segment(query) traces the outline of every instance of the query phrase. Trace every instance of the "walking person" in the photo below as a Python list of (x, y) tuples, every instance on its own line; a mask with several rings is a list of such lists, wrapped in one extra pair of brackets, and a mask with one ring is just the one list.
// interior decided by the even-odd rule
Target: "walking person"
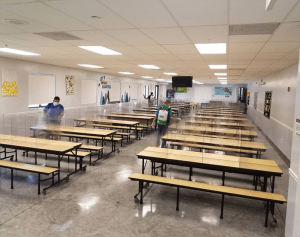
[(57, 96), (56, 96), (53, 101), (53, 102), (48, 104), (44, 109), (44, 115), (46, 118), (46, 123), (49, 124), (59, 124), (61, 123), (61, 119), (64, 114), (64, 108), (60, 103), (60, 98)]
[[(158, 132), (157, 141), (156, 145), (159, 146), (162, 135), (163, 136), (167, 133), (169, 124), (171, 119), (176, 119), (172, 117), (173, 115), (172, 110), (170, 107), (171, 102), (168, 100), (167, 100), (164, 105), (157, 110), (156, 115), (153, 121), (153, 125), (156, 125), (157, 123), (157, 130)], [(166, 147), (166, 141), (162, 139), (162, 143), (161, 147), (164, 148)]]

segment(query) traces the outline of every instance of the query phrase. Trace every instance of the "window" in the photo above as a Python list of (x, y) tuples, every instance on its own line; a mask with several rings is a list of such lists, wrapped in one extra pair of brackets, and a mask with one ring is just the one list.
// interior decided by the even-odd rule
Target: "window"
[(145, 88), (144, 93), (145, 97), (148, 97), (150, 94), (150, 86), (149, 85), (145, 85)]

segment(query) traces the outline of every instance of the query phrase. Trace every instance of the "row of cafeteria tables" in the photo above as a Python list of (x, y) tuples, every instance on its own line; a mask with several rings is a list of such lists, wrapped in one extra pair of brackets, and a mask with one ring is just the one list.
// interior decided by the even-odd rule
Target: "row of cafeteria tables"
[[(221, 110), (227, 112), (220, 115), (220, 109), (213, 110), (203, 110), (190, 117), (184, 124), (179, 125), (175, 124), (171, 125), (168, 133), (161, 138), (168, 141), (184, 142), (188, 144), (203, 144), (213, 146), (222, 146), (232, 148), (253, 150), (257, 151), (257, 158), (261, 158), (261, 153), (267, 150), (265, 144), (261, 142), (253, 142), (254, 138), (258, 136), (257, 132), (253, 130), (254, 126), (248, 122), (244, 116), (236, 110), (235, 109)], [(269, 176), (271, 179), (271, 191), (273, 194), (275, 187), (275, 176), (280, 177), (283, 173), (275, 161), (271, 160), (257, 159), (235, 156), (224, 155), (191, 151), (153, 147), (147, 147), (136, 156), (142, 160), (142, 174), (144, 174), (147, 162), (144, 160), (148, 160), (152, 163), (151, 174), (154, 175), (157, 168), (161, 169), (161, 176), (163, 176), (163, 165), (177, 165), (189, 167), (189, 181), (193, 174), (193, 168), (197, 168), (215, 170), (223, 172), (222, 181), (224, 187), (225, 181), (225, 172), (253, 175), (255, 180), (261, 176), (263, 177), (262, 190), (267, 192), (267, 183)], [(212, 138), (189, 135), (181, 135), (182, 131), (191, 132), (197, 132), (205, 134), (224, 135), (239, 137), (249, 137), (253, 141), (247, 141), (228, 139)], [(277, 222), (274, 213), (274, 203), (272, 211), (274, 221)], [(236, 122), (221, 122), (216, 120), (221, 120), (234, 121)], [(155, 166), (155, 163), (161, 163), (162, 165), (158, 167)], [(252, 181), (257, 189), (257, 181)], [(234, 117), (233, 115), (239, 115)]]

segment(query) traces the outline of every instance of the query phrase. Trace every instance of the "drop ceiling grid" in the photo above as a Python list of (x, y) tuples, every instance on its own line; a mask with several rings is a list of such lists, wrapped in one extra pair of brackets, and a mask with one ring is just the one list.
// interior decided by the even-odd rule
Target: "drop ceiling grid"
[[(228, 22), (232, 21), (232, 4), (237, 1), (228, 0), (225, 8), (217, 9), (220, 18), (211, 20), (212, 16), (205, 17), (205, 14), (200, 16), (195, 15), (196, 6), (202, 6), (202, 9), (210, 9), (208, 5), (214, 3), (201, 0), (190, 0), (188, 4), (184, 1), (172, 0), (151, 1), (151, 6), (146, 9), (155, 9), (166, 14), (160, 18), (162, 25), (156, 18), (150, 26), (150, 14), (145, 15), (146, 22), (139, 22), (142, 16), (139, 9), (144, 8), (137, 0), (128, 0), (132, 3), (138, 3), (138, 9), (127, 9), (123, 10), (119, 3), (123, 4), (121, 0), (114, 1), (104, 0), (88, 0), (93, 6), (104, 5), (109, 7), (104, 10), (110, 17), (115, 17), (126, 23), (117, 30), (113, 24), (107, 29), (105, 23), (98, 28), (88, 16), (94, 12), (84, 8), (81, 14), (72, 13), (72, 8), (68, 9), (71, 1), (82, 7), (79, 0), (59, 2), (54, 1), (41, 3), (23, 3), (27, 1), (16, 1), (26, 5), (33, 4), (37, 6), (41, 4), (50, 8), (50, 12), (56, 11), (58, 15), (64, 14), (68, 15), (63, 27), (79, 22), (88, 28), (84, 30), (68, 30), (68, 32), (79, 37), (90, 31), (97, 32), (106, 40), (101, 41), (95, 36), (84, 36), (82, 43), (89, 44), (104, 45), (104, 41), (108, 44), (119, 44), (108, 47), (124, 54), (120, 61), (150, 61), (154, 63), (158, 62), (162, 66), (177, 71), (186, 72), (182, 69), (193, 69), (195, 74), (204, 75), (207, 70), (213, 76), (214, 71), (208, 68), (208, 63), (226, 63), (230, 69), (238, 69), (248, 64), (249, 69), (262, 60), (274, 60), (274, 63), (299, 47), (298, 42), (287, 42), (284, 47), (276, 39), (282, 35), (286, 35), (285, 41), (290, 41), (296, 39), (295, 32), (290, 32), (290, 26), (298, 23), (285, 23), (279, 27), (272, 37), (266, 35), (243, 37), (229, 37), (228, 32)], [(5, 26), (7, 31), (16, 29), (15, 33), (7, 33), (14, 45), (25, 46), (34, 50), (41, 50), (48, 53), (50, 63), (55, 59), (54, 52), (66, 55), (77, 55), (83, 60), (96, 62), (98, 56), (108, 64), (113, 60), (77, 48), (78, 42), (57, 42), (57, 45), (51, 40), (39, 43), (39, 39), (27, 33), (21, 34), (28, 31), (28, 27), (19, 28)], [(210, 39), (216, 42), (220, 41), (224, 38), (228, 45), (227, 55), (208, 55), (200, 56), (193, 43), (201, 43)], [(181, 9), (178, 4), (184, 2), (186, 6), (185, 10), (191, 14), (184, 20), (177, 14)], [(298, 7), (293, 0), (287, 0), (287, 6), (295, 5), (294, 9), (290, 11), (292, 15)], [(296, 54), (290, 54), (291, 59), (281, 65), (289, 65), (295, 62)], [(45, 19), (42, 25), (36, 17), (32, 22), (36, 22), (39, 28), (49, 22)], [(60, 50), (50, 51), (46, 50), (47, 46), (57, 46)], [(135, 73), (149, 74), (151, 70), (143, 69)], [(53, 22), (49, 27), (51, 31), (57, 30)], [(258, 9), (255, 2), (251, 1), (251, 8)], [(283, 20), (287, 21), (291, 19), (282, 13), (280, 17), (284, 15)], [(199, 21), (203, 17), (208, 21), (208, 25), (203, 21)], [(2, 5), (12, 10), (11, 4)], [(21, 19), (28, 20), (28, 14)], [(202, 29), (209, 29), (208, 35)], [(272, 51), (277, 57), (271, 58)], [(174, 35), (179, 35), (178, 39), (174, 39)], [(73, 10), (80, 11), (73, 5)], [(77, 65), (70, 63), (71, 68)], [(166, 70), (162, 67), (161, 74)], [(267, 17), (263, 22), (268, 22)], [(198, 33), (195, 29), (201, 29)], [(284, 11), (289, 8), (285, 6)], [(278, 50), (282, 52), (277, 55)], [(68, 62), (75, 62), (73, 59)], [(222, 29), (218, 31), (212, 29)], [(93, 56), (93, 60), (88, 58)], [(231, 67), (228, 65), (237, 65)], [(3, 43), (7, 42), (8, 38)]]

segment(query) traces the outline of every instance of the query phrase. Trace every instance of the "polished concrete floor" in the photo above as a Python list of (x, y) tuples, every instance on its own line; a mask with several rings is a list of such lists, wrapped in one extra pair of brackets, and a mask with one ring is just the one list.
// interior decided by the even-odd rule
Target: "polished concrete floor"
[[(225, 236), (236, 237), (247, 236), (251, 237), (274, 236), (283, 237), (284, 233), (286, 210), (286, 205), (276, 205), (275, 213), (278, 223), (276, 228), (264, 227), (265, 210), (263, 202), (233, 197), (225, 197), (224, 219), (220, 220), (221, 195), (212, 194), (189, 190), (180, 190), (180, 210), (176, 212), (176, 188), (156, 185), (151, 185), (145, 196), (143, 205), (135, 203), (133, 198), (138, 190), (138, 183), (129, 180), (128, 176), (134, 172), (141, 172), (141, 161), (137, 159), (136, 154), (148, 146), (154, 146), (156, 141), (156, 133), (153, 133), (121, 149), (118, 153), (100, 161), (94, 166), (88, 166), (86, 171), (73, 175), (68, 183), (64, 182), (59, 185), (48, 190), (47, 195), (37, 195), (36, 175), (16, 171), (15, 186), (14, 190), (10, 190), (10, 170), (0, 169), (0, 236), (29, 236), (33, 237), (38, 236), (91, 236), (95, 237), (110, 236), (137, 236), (141, 237), (156, 236)], [(275, 191), (284, 194), (287, 198), (288, 176), (288, 167), (263, 135), (259, 131), (259, 137), (255, 140), (264, 142), (268, 150), (264, 153), (262, 158), (275, 160), (279, 165), (284, 173), (282, 177), (277, 178)], [(195, 170), (193, 180), (221, 185), (221, 172), (205, 170)], [(233, 174), (228, 174), (225, 185), (253, 189), (252, 176)], [(168, 165), (166, 176), (184, 179), (188, 179), (188, 168)], [(46, 162), (44, 156), (40, 155), (37, 163), (55, 166), (57, 162), (56, 157), (50, 156)], [(74, 162), (67, 163), (65, 159), (62, 163), (63, 176), (74, 168)], [(24, 157), (19, 153), (19, 162), (34, 163), (33, 153), (28, 157)], [(146, 173), (150, 173), (148, 164)], [(43, 183), (44, 187), (50, 183)], [(107, 152), (109, 147), (104, 147)], [(85, 163), (88, 165), (88, 158)]]

